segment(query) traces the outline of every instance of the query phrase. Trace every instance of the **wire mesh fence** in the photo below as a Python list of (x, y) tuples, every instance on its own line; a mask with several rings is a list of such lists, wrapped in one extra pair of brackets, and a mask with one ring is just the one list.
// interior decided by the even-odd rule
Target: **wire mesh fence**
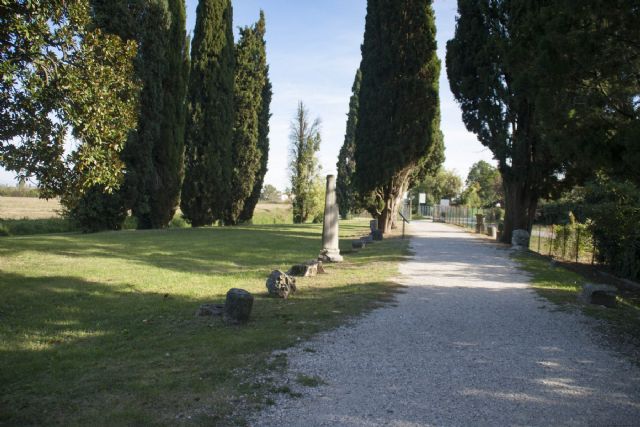
[[(575, 222), (576, 223), (546, 225), (542, 224), (534, 225), (531, 232), (530, 247), (532, 251), (559, 259), (573, 262), (593, 264), (598, 261), (593, 236), (587, 225)], [(495, 208), (473, 208), (462, 206), (433, 206), (421, 205), (418, 211), (421, 216), (431, 218), (437, 222), (443, 222), (456, 225), (476, 231), (479, 218), (483, 223), (483, 232), (494, 226), (496, 230), (501, 230), (502, 216), (502, 210)]]
[(497, 208), (476, 208), (461, 206), (433, 206), (421, 205), (419, 211), (421, 216), (431, 218), (437, 222), (443, 222), (460, 226), (471, 229), (476, 229), (480, 215), (482, 216), (481, 220), (485, 227), (493, 226), (497, 227), (502, 218), (501, 209)]
[(535, 252), (545, 255), (564, 260), (571, 261), (578, 263), (587, 263), (594, 264), (597, 260), (597, 255), (592, 233), (585, 224), (575, 223), (574, 224), (554, 225), (534, 225), (532, 230), (530, 242), (530, 249)]

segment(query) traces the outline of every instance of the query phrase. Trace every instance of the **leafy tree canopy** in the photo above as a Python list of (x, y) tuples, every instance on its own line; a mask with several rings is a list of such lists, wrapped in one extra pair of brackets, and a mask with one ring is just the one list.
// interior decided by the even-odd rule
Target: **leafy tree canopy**
[(478, 202), (479, 206), (490, 207), (503, 200), (502, 180), (500, 174), (496, 168), (490, 164), (484, 161), (477, 161), (470, 169), (465, 183), (468, 188), (475, 187), (475, 192), (478, 197)]
[(136, 43), (103, 32), (92, 25), (88, 0), (75, 0), (63, 2), (37, 2), (18, 0), (0, 2), (0, 165), (23, 176), (36, 177), (43, 197), (63, 196), (63, 201), (70, 205), (86, 191), (99, 184), (107, 192), (121, 186), (123, 165), (120, 156), (130, 130), (135, 128), (138, 86), (133, 72), (133, 62), (136, 52)]

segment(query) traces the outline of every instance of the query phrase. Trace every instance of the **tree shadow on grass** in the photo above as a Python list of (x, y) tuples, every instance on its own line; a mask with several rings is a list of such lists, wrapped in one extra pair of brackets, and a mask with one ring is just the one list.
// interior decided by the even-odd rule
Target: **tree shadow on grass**
[(354, 285), (330, 287), (314, 287), (312, 278), (303, 281), (300, 292), (290, 300), (272, 299), (257, 293), (251, 321), (244, 327), (226, 327), (217, 319), (195, 317), (196, 308), (203, 302), (221, 303), (222, 299), (191, 298), (181, 295), (150, 291), (142, 292), (127, 287), (63, 276), (39, 277), (0, 272), (0, 350), (0, 425), (45, 424), (49, 425), (174, 424), (179, 414), (196, 412), (210, 421), (229, 413), (240, 393), (240, 383), (251, 371), (264, 368), (268, 355), (274, 350), (286, 347), (317, 332), (340, 324), (345, 318), (376, 307), (379, 302), (390, 298), (396, 288), (386, 283), (359, 283)]
[[(9, 256), (18, 256), (26, 251), (75, 258), (81, 263), (87, 258), (102, 258), (181, 272), (222, 276), (239, 274), (256, 279), (263, 278), (274, 268), (287, 269), (293, 264), (316, 258), (321, 248), (320, 237), (297, 230), (283, 231), (277, 227), (251, 227), (251, 228), (180, 230), (167, 230), (159, 232), (107, 233), (85, 236), (53, 236), (37, 239), (21, 239), (9, 248), (0, 251)], [(384, 242), (372, 245), (357, 253), (349, 253), (349, 259), (359, 263), (400, 260), (397, 255), (386, 255), (384, 248), (393, 243)], [(345, 251), (350, 248), (350, 240), (343, 239), (341, 245)]]
[[(227, 228), (174, 229), (149, 231), (129, 231), (80, 235), (61, 235), (3, 239), (4, 245), (0, 245), (0, 256), (18, 256), (25, 251), (76, 258), (80, 260), (89, 258), (121, 259), (132, 263), (180, 272), (212, 274), (232, 274), (241, 271), (245, 274), (263, 275), (262, 269), (281, 268), (317, 257), (321, 247), (321, 226), (273, 225), (263, 225)], [(351, 226), (346, 235), (356, 234), (365, 229), (360, 226)]]

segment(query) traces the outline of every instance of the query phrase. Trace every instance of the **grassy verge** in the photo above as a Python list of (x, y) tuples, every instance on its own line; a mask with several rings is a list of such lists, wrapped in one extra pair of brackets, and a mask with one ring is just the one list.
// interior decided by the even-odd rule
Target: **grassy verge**
[(593, 305), (587, 306), (577, 303), (577, 297), (582, 287), (588, 280), (582, 276), (557, 265), (552, 267), (548, 258), (531, 253), (514, 255), (516, 259), (532, 276), (532, 286), (540, 295), (557, 305), (561, 309), (579, 309), (587, 315), (606, 321), (618, 335), (619, 340), (630, 341), (636, 345), (640, 344), (640, 293), (621, 289), (618, 298), (618, 308), (610, 309)]
[(0, 236), (18, 236), (42, 234), (65, 233), (78, 231), (74, 224), (70, 220), (62, 218), (49, 218), (45, 219), (0, 219)]
[[(256, 374), (283, 368), (270, 358), (273, 350), (283, 349), (318, 332), (336, 326), (393, 298), (398, 287), (389, 282), (407, 250), (406, 240), (390, 239), (370, 246), (358, 253), (349, 253), (346, 237), (366, 234), (367, 221), (341, 222), (345, 263), (327, 266), (328, 274), (299, 280), (299, 292), (288, 300), (271, 299), (266, 295), (265, 280), (270, 271), (315, 257), (320, 250), (321, 225), (249, 226), (230, 228), (176, 229), (153, 231), (0, 238), (0, 425), (188, 425), (242, 424), (242, 413), (269, 403), (270, 384), (252, 381)], [(196, 307), (205, 302), (222, 303), (227, 290), (233, 287), (245, 288), (256, 296), (251, 322), (243, 327), (224, 327), (220, 321), (195, 317)]]

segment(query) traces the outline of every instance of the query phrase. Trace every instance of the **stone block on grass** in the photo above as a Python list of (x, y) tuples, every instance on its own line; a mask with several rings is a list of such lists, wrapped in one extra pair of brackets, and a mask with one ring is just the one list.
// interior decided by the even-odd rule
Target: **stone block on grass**
[(588, 283), (584, 285), (582, 290), (578, 297), (579, 301), (585, 304), (601, 305), (610, 308), (615, 308), (617, 305), (617, 288), (609, 285)]
[(285, 273), (279, 270), (274, 270), (269, 276), (266, 282), (266, 286), (268, 290), (270, 296), (286, 299), (288, 296), (296, 291), (296, 283), (295, 278), (291, 277)]
[(253, 295), (247, 291), (242, 289), (232, 288), (227, 292), (224, 307), (224, 314), (223, 318), (226, 324), (242, 324), (248, 322), (251, 312), (254, 299)]
[(224, 310), (224, 304), (212, 304), (208, 303), (206, 304), (202, 304), (198, 309), (195, 316), (202, 317), (219, 317), (223, 316)]
[(290, 269), (286, 274), (290, 276), (299, 277), (311, 277), (324, 273), (321, 261), (311, 260), (304, 263), (293, 265)]

